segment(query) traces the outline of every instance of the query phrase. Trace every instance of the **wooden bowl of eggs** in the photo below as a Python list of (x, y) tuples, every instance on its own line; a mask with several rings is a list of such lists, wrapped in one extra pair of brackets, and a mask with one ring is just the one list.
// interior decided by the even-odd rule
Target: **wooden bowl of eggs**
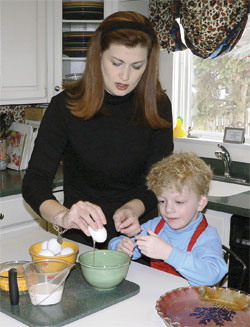
[(58, 243), (56, 238), (52, 238), (52, 239), (43, 242), (39, 242), (30, 246), (29, 250), (33, 261), (45, 259), (50, 259), (54, 257), (58, 259), (66, 261), (74, 264), (76, 261), (77, 256), (79, 251), (79, 248), (77, 244), (73, 242), (69, 241), (63, 240), (62, 244)]

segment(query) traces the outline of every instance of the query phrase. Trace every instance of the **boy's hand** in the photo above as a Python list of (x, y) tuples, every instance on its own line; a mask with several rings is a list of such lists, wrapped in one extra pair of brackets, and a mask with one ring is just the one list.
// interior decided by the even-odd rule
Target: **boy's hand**
[(172, 246), (171, 246), (165, 241), (151, 230), (149, 229), (148, 230), (148, 234), (150, 234), (145, 236), (139, 235), (134, 237), (137, 241), (138, 248), (140, 249), (143, 254), (151, 258), (157, 259), (166, 260), (170, 254), (172, 250)]
[(118, 244), (118, 245), (117, 249), (126, 253), (131, 257), (132, 257), (134, 248), (136, 244), (136, 243), (129, 238), (130, 237), (126, 237), (122, 239)]

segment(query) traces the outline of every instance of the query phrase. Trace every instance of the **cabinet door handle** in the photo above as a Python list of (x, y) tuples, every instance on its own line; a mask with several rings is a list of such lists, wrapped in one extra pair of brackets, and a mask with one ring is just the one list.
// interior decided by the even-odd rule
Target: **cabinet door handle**
[(0, 213), (0, 220), (4, 219), (4, 214)]
[(60, 91), (61, 86), (60, 88), (60, 86), (55, 86), (54, 90), (56, 91)]

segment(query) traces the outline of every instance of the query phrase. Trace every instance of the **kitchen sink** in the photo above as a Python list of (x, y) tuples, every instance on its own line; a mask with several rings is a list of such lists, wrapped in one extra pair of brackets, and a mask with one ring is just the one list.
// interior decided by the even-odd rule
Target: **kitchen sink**
[(243, 185), (230, 183), (213, 180), (212, 180), (210, 184), (210, 190), (208, 195), (211, 196), (221, 197), (225, 197), (230, 196), (248, 191), (250, 191), (250, 185)]

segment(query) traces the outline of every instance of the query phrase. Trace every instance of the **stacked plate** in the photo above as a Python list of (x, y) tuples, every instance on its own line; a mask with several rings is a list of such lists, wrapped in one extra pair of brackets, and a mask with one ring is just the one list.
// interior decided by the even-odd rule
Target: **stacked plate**
[(77, 31), (73, 32), (64, 32), (63, 35), (63, 54), (70, 57), (86, 57), (88, 48), (88, 44), (90, 40), (90, 39), (94, 32), (86, 31)]
[(63, 80), (65, 82), (74, 82), (78, 80), (82, 77), (82, 73), (73, 73), (69, 74), (66, 74)]
[(73, 1), (69, 2), (64, 2), (63, 5), (63, 19), (82, 20), (102, 20), (103, 18), (103, 2), (99, 2), (89, 1), (90, 2), (82, 1)]

